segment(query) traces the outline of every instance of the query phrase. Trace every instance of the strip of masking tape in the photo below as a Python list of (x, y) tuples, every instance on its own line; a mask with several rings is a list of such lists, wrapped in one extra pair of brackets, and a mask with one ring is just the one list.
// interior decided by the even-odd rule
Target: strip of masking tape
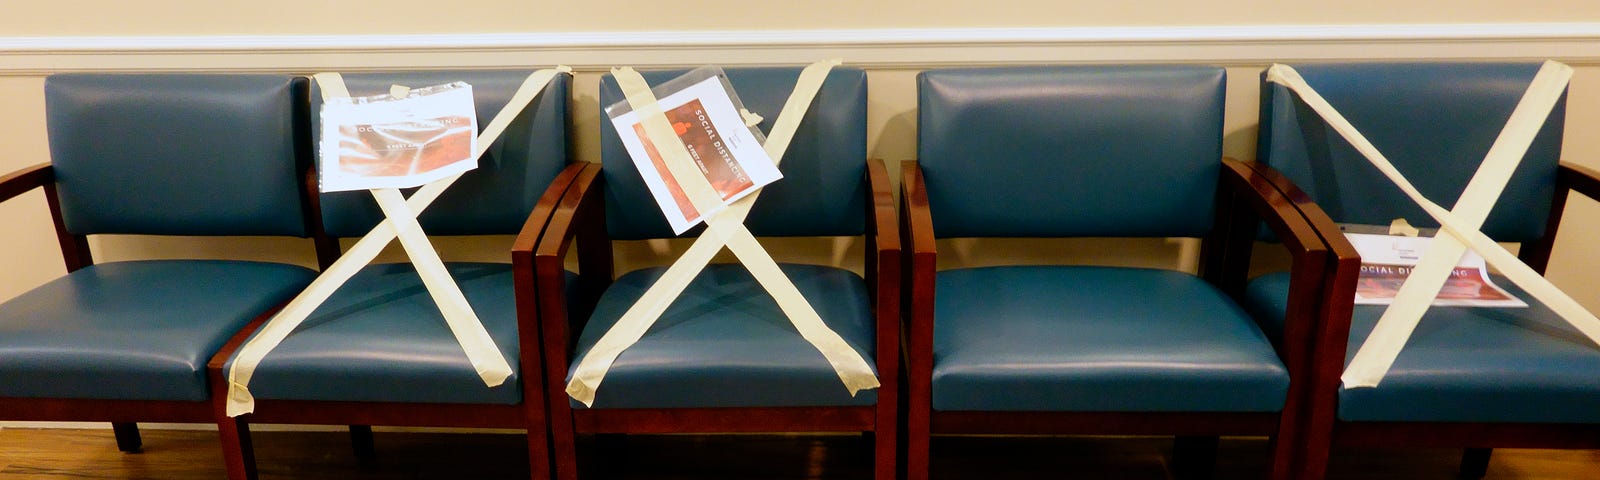
[(1570, 79), (1571, 68), (1555, 62), (1545, 62), (1475, 175), (1463, 193), (1453, 214), (1422, 196), (1370, 143), (1290, 67), (1277, 65), (1268, 70), (1268, 81), (1282, 84), (1294, 91), (1372, 163), (1442, 225), (1450, 235), (1439, 237), (1398, 293), (1396, 298), (1350, 364), (1342, 378), (1347, 388), (1372, 387), (1380, 382), (1455, 264), (1468, 244), (1505, 275), (1576, 327), (1593, 341), (1600, 345), (1600, 320), (1502, 247), (1477, 230), (1487, 215)]
[(1410, 237), (1416, 237), (1420, 234), (1420, 230), (1409, 224), (1409, 222), (1403, 218), (1395, 218), (1391, 223), (1388, 232), (1389, 235), (1398, 235)]
[[(337, 289), (373, 260), (398, 233), (392, 221), (385, 218), (316, 278), (309, 286), (293, 299), (236, 352), (234, 361), (229, 371), (229, 388), (226, 408), (228, 417), (253, 412), (254, 400), (247, 387), (255, 369), (270, 351), (274, 349)], [(480, 157), (557, 74), (572, 72), (566, 65), (550, 69), (541, 69), (529, 75), (503, 108), (480, 133), (477, 149), (472, 152), (473, 157)], [(422, 212), (462, 175), (458, 174), (423, 186), (404, 202), (411, 212)], [(322, 89), (324, 99), (350, 96), (339, 73), (328, 72), (314, 75)], [(502, 384), (506, 377), (495, 372), (478, 369), (487, 386)]]
[(416, 213), (407, 206), (399, 189), (372, 189), (372, 194), (385, 215), (391, 222), (403, 247), (433, 300), (438, 307), (449, 328), (477, 373), (487, 386), (493, 387), (502, 384), (512, 373), (510, 366), (448, 271), (416, 219)]
[(739, 113), (744, 122), (747, 127), (755, 127), (765, 119), (762, 116), (746, 109), (739, 109)]
[[(861, 389), (878, 387), (878, 382), (864, 358), (823, 323), (813, 309), (744, 226), (743, 222), (759, 195), (759, 190), (737, 201), (721, 214), (708, 219), (708, 228), (680, 258), (666, 271), (581, 360), (567, 391), (574, 399), (591, 406), (595, 392), (610, 366), (621, 352), (637, 342), (691, 281), (723, 246), (728, 246), (776, 301), (804, 338), (823, 354), (853, 396)], [(806, 67), (797, 80), (795, 89), (785, 104), (763, 146), (774, 162), (780, 162), (792, 137), (830, 70), (841, 63), (837, 60), (828, 60)], [(645, 84), (634, 72), (627, 81), (618, 74), (619, 85), (626, 81), (636, 90)]]

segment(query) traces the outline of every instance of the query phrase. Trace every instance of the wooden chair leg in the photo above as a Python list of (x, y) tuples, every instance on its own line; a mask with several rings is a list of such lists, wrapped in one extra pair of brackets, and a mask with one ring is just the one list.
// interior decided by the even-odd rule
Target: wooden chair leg
[(896, 480), (898, 471), (897, 459), (898, 455), (896, 443), (897, 435), (893, 432), (877, 432), (873, 435), (875, 456), (874, 464), (875, 472), (874, 480)]
[(112, 423), (113, 431), (119, 450), (126, 453), (140, 453), (142, 450), (142, 440), (136, 423), (130, 422), (125, 423)]
[(914, 406), (906, 430), (906, 468), (908, 480), (925, 480), (929, 479), (930, 461), (930, 436), (928, 418), (925, 413), (921, 416), (920, 425)]
[(1492, 451), (1490, 448), (1468, 448), (1464, 450), (1459, 470), (1459, 478), (1463, 479), (1472, 480), (1481, 479), (1486, 475)]
[(550, 480), (553, 474), (552, 470), (550, 446), (548, 432), (544, 429), (528, 428), (527, 443), (529, 463), (530, 480)]
[(354, 455), (362, 465), (371, 465), (375, 463), (376, 459), (374, 434), (371, 426), (363, 425), (349, 425), (349, 432), (352, 449)]
[(1215, 436), (1180, 436), (1175, 438), (1174, 442), (1172, 463), (1174, 476), (1179, 479), (1192, 480), (1211, 479), (1214, 473), (1219, 438)]
[(563, 420), (556, 412), (552, 412), (551, 425), (550, 459), (555, 471), (557, 480), (578, 480), (578, 465), (576, 447), (576, 437), (570, 411), (564, 412), (567, 418)]
[(1265, 478), (1272, 480), (1287, 480), (1295, 477), (1293, 471), (1298, 453), (1296, 447), (1292, 442), (1278, 436), (1274, 436), (1269, 439), (1268, 448), (1271, 456)]
[(231, 418), (224, 417), (218, 421), (219, 434), (223, 449), (223, 454), (228, 480), (257, 480), (258, 477), (248, 422), (239, 417)]

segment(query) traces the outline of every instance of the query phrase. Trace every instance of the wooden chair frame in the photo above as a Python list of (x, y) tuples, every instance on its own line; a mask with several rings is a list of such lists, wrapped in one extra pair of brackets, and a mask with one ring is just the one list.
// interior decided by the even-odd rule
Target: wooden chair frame
[[(521, 355), (519, 360), (524, 384), (522, 403), (513, 405), (313, 401), (257, 399), (254, 412), (232, 418), (226, 416), (227, 380), (226, 362), (235, 352), (270, 316), (264, 316), (236, 335), (210, 360), (208, 367), (213, 394), (208, 417), (217, 423), (222, 439), (229, 478), (235, 480), (254, 480), (257, 476), (248, 423), (271, 423), (352, 425), (352, 438), (358, 456), (370, 457), (372, 453), (370, 425), (476, 428), (518, 428), (528, 430), (530, 477), (536, 480), (548, 478), (550, 472), (545, 403), (542, 387), (541, 341), (537, 315), (538, 309), (533, 265), (528, 260), (557, 203), (588, 166), (574, 163), (565, 168), (542, 194), (515, 240), (511, 252)], [(322, 230), (315, 174), (307, 172), (307, 181), (319, 261), (324, 269), (340, 254), (337, 240)]]
[[(140, 452), (143, 445), (136, 422), (211, 423), (216, 421), (212, 414), (212, 401), (176, 401), (26, 398), (0, 397), (0, 419), (24, 421), (74, 421), (111, 422), (119, 450), (130, 453)], [(0, 177), (0, 203), (37, 188), (43, 190), (68, 274), (94, 264), (86, 235), (72, 234), (66, 228), (55, 183), (54, 171), (50, 163), (41, 163)], [(276, 312), (281, 305), (260, 314), (245, 329), (250, 330)], [(309, 174), (310, 167), (302, 166), (302, 173)], [(302, 216), (311, 214), (308, 207)]]
[[(141, 451), (142, 444), (136, 422), (210, 423), (209, 402), (77, 399), (56, 399), (0, 397), (0, 419), (20, 421), (78, 421), (111, 422), (119, 450), (134, 453)], [(36, 189), (43, 189), (67, 272), (70, 273), (92, 265), (93, 261), (86, 235), (74, 235), (66, 229), (55, 182), (54, 170), (49, 163), (40, 163), (0, 177), (0, 203)]]
[(1309, 367), (1311, 333), (1328, 253), (1319, 236), (1272, 184), (1243, 162), (1224, 157), (1219, 182), (1217, 210), (1213, 233), (1202, 240), (1202, 277), (1238, 301), (1242, 296), (1257, 227), (1263, 221), (1277, 236), (1292, 258), (1292, 285), (1282, 340), (1273, 344), (1292, 377), (1284, 409), (1278, 413), (1148, 412), (1032, 412), (932, 411), (931, 382), (933, 363), (933, 306), (937, 252), (928, 195), (921, 171), (914, 160), (902, 164), (902, 235), (908, 239), (907, 338), (908, 387), (907, 466), (910, 480), (928, 479), (930, 435), (935, 434), (1071, 434), (1094, 435), (1177, 435), (1174, 463), (1182, 476), (1207, 476), (1213, 463), (1217, 435), (1255, 435), (1271, 437), (1272, 462), (1266, 477), (1276, 479), (1287, 478), (1300, 446), (1293, 443), (1302, 421), (1301, 393)]
[[(1319, 302), (1317, 328), (1312, 349), (1310, 387), (1305, 389), (1307, 416), (1300, 443), (1306, 453), (1295, 471), (1295, 478), (1324, 478), (1333, 446), (1418, 447), (1465, 447), (1460, 473), (1463, 477), (1478, 478), (1485, 474), (1492, 448), (1513, 447), (1519, 448), (1600, 449), (1600, 424), (1556, 424), (1464, 422), (1345, 422), (1337, 419), (1338, 391), (1344, 366), (1353, 309), (1353, 299), (1362, 259), (1345, 237), (1337, 224), (1294, 183), (1266, 165), (1251, 163), (1251, 167), (1291, 201), (1329, 248), (1326, 286)], [(1600, 201), (1600, 171), (1563, 162), (1558, 168), (1555, 191), (1544, 234), (1538, 241), (1525, 243), (1518, 257), (1539, 273), (1545, 272), (1570, 191)]]
[[(876, 406), (617, 409), (573, 409), (568, 402), (565, 382), (576, 332), (580, 331), (599, 295), (613, 279), (612, 251), (605, 227), (603, 184), (598, 165), (580, 177), (557, 209), (537, 249), (535, 261), (544, 334), (553, 457), (558, 479), (571, 480), (577, 478), (575, 435), (581, 433), (837, 432), (846, 431), (868, 432), (874, 434), (875, 478), (885, 480), (895, 479), (899, 361), (900, 242), (895, 222), (895, 206), (884, 163), (868, 159), (864, 181), (868, 184), (865, 278), (873, 293), (877, 342), (876, 365), (881, 385)], [(582, 305), (567, 305), (564, 259), (575, 242), (578, 249), (579, 289)]]

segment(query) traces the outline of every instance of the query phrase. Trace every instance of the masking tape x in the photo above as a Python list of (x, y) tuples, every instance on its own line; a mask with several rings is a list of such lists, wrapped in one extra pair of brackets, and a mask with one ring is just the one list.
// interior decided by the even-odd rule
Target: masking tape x
[[(648, 85), (638, 73), (628, 68), (612, 70), (629, 103), (637, 113), (646, 131), (665, 158), (665, 164), (699, 211), (706, 212), (707, 229), (678, 261), (673, 264), (596, 344), (580, 362), (566, 392), (584, 405), (592, 405), (598, 387), (617, 356), (638, 341), (720, 249), (726, 245), (774, 299), (802, 336), (822, 353), (851, 394), (880, 386), (870, 366), (860, 354), (821, 321), (820, 317), (742, 223), (761, 192), (755, 192), (724, 208), (720, 198), (694, 165), (681, 141), (663, 141), (658, 139), (676, 139)], [(840, 63), (837, 59), (812, 64), (802, 71), (795, 88), (779, 114), (763, 148), (775, 162), (780, 161), (800, 122), (830, 69)]]
[(1454, 210), (1447, 210), (1424, 197), (1396, 168), (1291, 67), (1276, 64), (1268, 70), (1268, 80), (1293, 90), (1356, 149), (1441, 225), (1446, 235), (1438, 236), (1405, 282), (1343, 374), (1345, 388), (1374, 387), (1381, 381), (1458, 261), (1469, 246), (1509, 278), (1600, 345), (1600, 320), (1500, 245), (1478, 231), (1551, 110), (1564, 91), (1573, 71), (1568, 66), (1555, 62), (1544, 63), (1475, 174), (1462, 193)]
[[(416, 215), (425, 209), (459, 178), (459, 174), (423, 186), (407, 200), (396, 188), (371, 190), (386, 218), (338, 259), (258, 331), (236, 354), (229, 376), (227, 415), (236, 416), (253, 411), (254, 400), (247, 388), (255, 369), (263, 359), (335, 291), (375, 258), (388, 243), (398, 237), (443, 316), (480, 377), (489, 387), (500, 385), (511, 373), (510, 366), (500, 353), (418, 225)], [(480, 133), (477, 149), (470, 154), (474, 157), (480, 157), (519, 114), (557, 74), (571, 72), (568, 67), (538, 70), (527, 77), (511, 99)], [(350, 96), (338, 73), (322, 73), (314, 76), (322, 90), (324, 99)]]

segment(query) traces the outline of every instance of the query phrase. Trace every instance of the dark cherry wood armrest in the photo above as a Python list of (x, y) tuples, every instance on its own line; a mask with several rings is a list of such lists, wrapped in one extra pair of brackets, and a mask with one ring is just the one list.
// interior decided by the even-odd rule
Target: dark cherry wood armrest
[[(1320, 303), (1317, 308), (1311, 357), (1311, 380), (1309, 397), (1314, 404), (1306, 407), (1311, 410), (1322, 411), (1331, 409), (1340, 383), (1339, 378), (1343, 371), (1355, 291), (1361, 261), (1360, 256), (1339, 227), (1305, 192), (1278, 171), (1258, 162), (1246, 162), (1256, 175), (1268, 182), (1292, 203), (1326, 245), (1328, 265), (1323, 275)], [(1317, 420), (1321, 422), (1332, 421), (1330, 417)], [(1329, 403), (1320, 406), (1314, 403)]]
[(1556, 188), (1546, 220), (1545, 230), (1540, 238), (1523, 242), (1518, 257), (1532, 269), (1542, 274), (1546, 272), (1570, 192), (1576, 192), (1593, 200), (1600, 200), (1600, 174), (1593, 169), (1580, 165), (1563, 162), (1557, 167)]
[(54, 181), (53, 167), (48, 163), (42, 163), (31, 166), (0, 176), (0, 202), (8, 200), (33, 189), (45, 186)]
[[(905, 358), (907, 362), (909, 398), (930, 398), (933, 338), (933, 303), (935, 291), (936, 247), (926, 186), (917, 161), (903, 161), (901, 168), (901, 239), (906, 242), (903, 265), (905, 282), (903, 286)], [(912, 405), (913, 411), (921, 410), (925, 405)]]
[(86, 235), (73, 235), (66, 228), (64, 218), (61, 211), (59, 197), (55, 188), (53, 167), (48, 163), (41, 163), (0, 176), (0, 203), (37, 188), (43, 188), (48, 209), (51, 215), (56, 235), (67, 271), (72, 272), (88, 266), (93, 262)]
[(873, 289), (876, 322), (877, 354), (876, 361), (881, 385), (880, 400), (893, 402), (898, 393), (900, 361), (901, 302), (903, 276), (902, 263), (902, 251), (896, 204), (888, 172), (882, 159), (869, 159), (866, 166), (866, 178), (869, 189), (869, 234), (866, 268), (867, 278)]
[(519, 343), (521, 350), (520, 367), (525, 379), (524, 398), (526, 402), (542, 401), (544, 373), (541, 369), (542, 365), (543, 337), (539, 317), (539, 304), (533, 252), (555, 209), (573, 183), (590, 166), (585, 163), (574, 163), (563, 169), (541, 195), (516, 238), (511, 249)]
[(567, 191), (578, 177), (589, 165), (584, 163), (575, 163), (562, 170), (542, 194), (513, 243), (512, 250), (514, 263), (518, 261), (518, 256), (525, 257), (531, 269), (534, 250), (544, 231), (553, 213)]
[[(1249, 201), (1251, 207), (1295, 257), (1306, 255), (1323, 255), (1327, 250), (1324, 240), (1294, 204), (1272, 181), (1245, 162), (1230, 158), (1223, 158), (1225, 183)], [(1254, 232), (1240, 232), (1250, 234)]]
[(1559, 165), (1557, 181), (1558, 188), (1570, 189), (1592, 199), (1600, 200), (1600, 172), (1585, 166), (1564, 162)]
[[(546, 227), (532, 250), (531, 260), (524, 255), (524, 261), (531, 261), (535, 278), (540, 328), (542, 334), (545, 374), (552, 399), (565, 398), (557, 384), (565, 375), (574, 326), (570, 317), (582, 315), (583, 309), (568, 305), (565, 262), (566, 255), (585, 226), (594, 224), (597, 220), (589, 217), (600, 217), (597, 221), (602, 222), (600, 177), (601, 167), (596, 164), (583, 165), (555, 206)], [(597, 272), (583, 271), (586, 277), (609, 276), (610, 272)], [(580, 270), (591, 268), (580, 261)], [(606, 248), (604, 254), (609, 257), (610, 251)]]
[(290, 302), (286, 301), (262, 313), (253, 319), (230, 337), (220, 349), (210, 357), (207, 363), (207, 376), (212, 394), (211, 402), (218, 415), (223, 415), (227, 403), (229, 387), (228, 374), (224, 367), (228, 361), (256, 331), (260, 329), (282, 309)]
[(871, 221), (874, 226), (873, 232), (876, 249), (880, 256), (890, 254), (898, 256), (901, 250), (901, 245), (897, 211), (895, 199), (885, 164), (881, 159), (870, 159), (867, 164), (867, 179), (871, 190), (870, 203)]
[[(1296, 385), (1290, 397), (1291, 402), (1297, 404), (1314, 375), (1314, 353), (1317, 348), (1317, 327), (1322, 324), (1318, 311), (1325, 300), (1322, 295), (1329, 265), (1328, 247), (1319, 234), (1290, 199), (1268, 178), (1250, 165), (1235, 159), (1223, 158), (1223, 187), (1244, 204), (1231, 205), (1236, 211), (1232, 215), (1243, 215), (1247, 219), (1258, 219), (1270, 229), (1291, 255), (1289, 288), (1281, 335), (1276, 341), (1279, 353)], [(1255, 221), (1232, 222), (1228, 243), (1254, 243), (1257, 225)], [(1244, 272), (1250, 261), (1248, 254), (1225, 259), (1229, 268)], [(1233, 293), (1242, 296), (1242, 288)]]
[(1252, 169), (1259, 178), (1267, 182), (1298, 210), (1305, 221), (1312, 228), (1327, 247), (1329, 253), (1340, 266), (1348, 264), (1358, 271), (1359, 267), (1359, 255), (1344, 235), (1342, 229), (1301, 189), (1281, 173), (1267, 165), (1256, 162), (1242, 162), (1233, 160)]
[(926, 262), (930, 273), (936, 253), (935, 240), (925, 183), (916, 161), (904, 161), (902, 165), (901, 201), (902, 209), (902, 236), (908, 247), (915, 268), (921, 263)]

